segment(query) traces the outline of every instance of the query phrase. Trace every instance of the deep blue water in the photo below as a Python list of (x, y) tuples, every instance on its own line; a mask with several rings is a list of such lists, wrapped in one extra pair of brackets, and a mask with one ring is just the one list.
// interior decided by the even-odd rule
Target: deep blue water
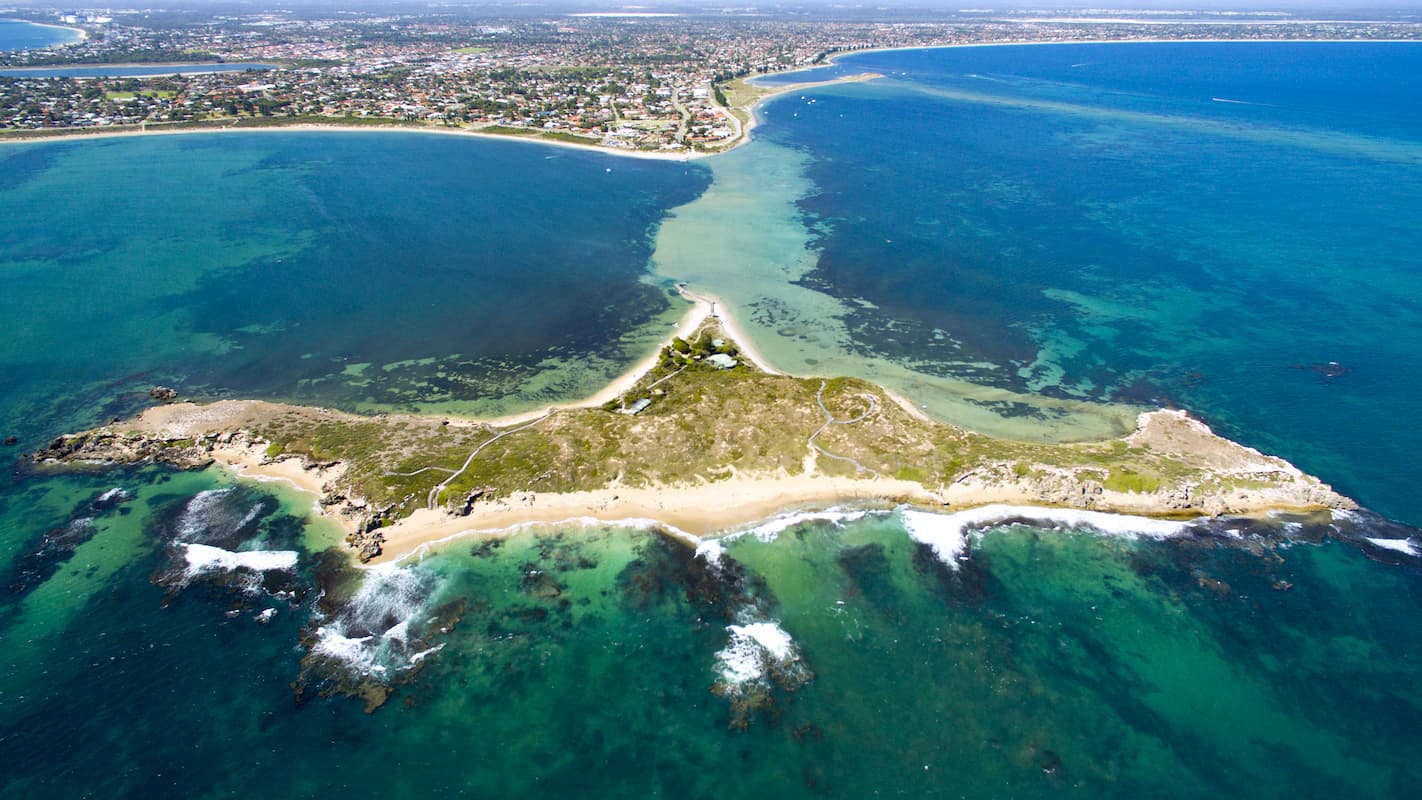
[(275, 69), (273, 65), (257, 63), (219, 64), (178, 64), (115, 66), (91, 65), (68, 67), (26, 68), (22, 69), (0, 70), (0, 76), (23, 78), (149, 77), (191, 74), (261, 71)]
[(14, 20), (0, 19), (0, 52), (14, 51), (43, 48), (78, 41), (79, 35), (76, 31), (55, 26), (40, 25)]
[[(1222, 522), (1160, 541), (1024, 522), (975, 530), (960, 558), (943, 560), (909, 534), (949, 520), (905, 510), (807, 522), (729, 542), (718, 565), (655, 531), (572, 527), (454, 544), (431, 559), (358, 575), (321, 553), (340, 536), (305, 517), (311, 498), (275, 487), (237, 484), (225, 473), (131, 469), (59, 476), (13, 472), (0, 487), (0, 797), (456, 796), (747, 797), (1417, 797), (1422, 579), (1416, 558), (1357, 542), (1350, 522), (1319, 519)], [(1295, 460), (1378, 508), (1415, 523), (1417, 344), (1418, 138), (1397, 115), (1320, 130), (1317, 116), (1202, 101), (1185, 114), (1173, 76), (1213, 71), (1231, 79), (1225, 99), (1259, 98), (1208, 49), (1163, 48), (1130, 72), (1143, 50), (1038, 47), (871, 55), (849, 67), (916, 76), (787, 97), (771, 105), (758, 137), (802, 154), (814, 188), (800, 204), (821, 248), (803, 284), (857, 302), (848, 323), (860, 348), (924, 368), (1051, 396), (1184, 404), (1234, 435)], [(669, 208), (712, 195), (705, 166), (632, 161), (529, 144), (401, 134), (281, 132), (0, 146), (0, 429), (27, 449), (53, 434), (138, 409), (155, 382), (197, 397), (260, 396), (367, 410), (505, 411), (582, 395), (647, 351), (683, 308), (646, 275), (653, 241)], [(294, 569), (185, 571), (194, 546), (293, 554)], [(1377, 55), (1362, 45), (1308, 64), (1310, 53), (1245, 55), (1322, 74)], [(1413, 50), (1375, 66), (1406, 112)], [(1064, 77), (1088, 55), (1113, 64), (1097, 85)], [(758, 645), (744, 631), (786, 637), (783, 652)]]
[(885, 74), (885, 80), (799, 93), (771, 102), (759, 136), (809, 153), (807, 172), (817, 189), (800, 206), (819, 227), (817, 265), (802, 282), (839, 298), (873, 303), (848, 314), (860, 347), (931, 371), (1047, 395), (1182, 406), (1202, 415), (1225, 434), (1284, 456), (1390, 517), (1421, 523), (1414, 458), (1422, 445), (1422, 347), (1422, 151), (1422, 45), (1182, 43), (961, 48), (863, 54), (844, 58), (831, 72)]

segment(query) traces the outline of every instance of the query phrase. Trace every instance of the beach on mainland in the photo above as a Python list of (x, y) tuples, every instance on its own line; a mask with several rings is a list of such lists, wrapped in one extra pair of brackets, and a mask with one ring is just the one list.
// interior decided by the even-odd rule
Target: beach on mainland
[(114, 129), (110, 127), (86, 127), (0, 131), (0, 145), (8, 143), (28, 143), (75, 139), (96, 140), (138, 136), (276, 132), (348, 132), (429, 134), (509, 141), (517, 141), (646, 160), (684, 162), (706, 158), (735, 149), (748, 142), (757, 123), (756, 106), (768, 99), (791, 92), (843, 83), (863, 82), (883, 77), (874, 72), (819, 81), (809, 81), (773, 87), (759, 87), (748, 96), (746, 105), (722, 109), (737, 130), (737, 135), (724, 144), (705, 150), (643, 150), (606, 146), (591, 141), (584, 143), (548, 137), (533, 129), (510, 132), (489, 132), (495, 125), (452, 127), (423, 124), (371, 123), (348, 122), (334, 117), (328, 121), (305, 118), (287, 122), (278, 117), (263, 118), (260, 124), (242, 125), (239, 118), (178, 126), (172, 123), (141, 123)]

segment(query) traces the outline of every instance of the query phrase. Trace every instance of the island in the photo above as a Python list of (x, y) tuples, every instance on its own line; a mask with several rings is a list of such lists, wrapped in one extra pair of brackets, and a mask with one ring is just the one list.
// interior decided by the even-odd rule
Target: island
[(318, 497), (317, 509), (344, 526), (352, 554), (367, 563), (396, 561), (462, 535), (506, 533), (541, 524), (649, 522), (693, 544), (786, 512), (852, 505), (956, 511), (994, 504), (1063, 508), (1174, 519), (1357, 508), (1356, 503), (1286, 462), (1221, 437), (1182, 410), (1142, 411), (1135, 431), (1105, 442), (1029, 443), (990, 437), (929, 418), (903, 398), (862, 379), (778, 374), (734, 337), (734, 322), (716, 315), (703, 297), (682, 330), (624, 381), (584, 403), (496, 421), (401, 414), (358, 415), (341, 411), (251, 400), (177, 403), (171, 393), (155, 390), (157, 404), (134, 418), (58, 438), (30, 457), (36, 470), (75, 469), (154, 462), (189, 470), (224, 464), (245, 476), (289, 481)]

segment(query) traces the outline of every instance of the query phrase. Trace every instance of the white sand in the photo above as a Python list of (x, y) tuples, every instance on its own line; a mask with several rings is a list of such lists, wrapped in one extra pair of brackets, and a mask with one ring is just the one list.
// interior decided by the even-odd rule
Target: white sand
[(470, 516), (457, 516), (446, 512), (423, 509), (382, 530), (386, 538), (384, 554), (375, 563), (394, 561), (424, 551), (431, 545), (478, 533), (500, 533), (535, 525), (622, 523), (645, 525), (652, 521), (698, 537), (757, 522), (798, 506), (868, 500), (936, 504), (939, 500), (914, 481), (773, 475), (757, 477), (739, 476), (720, 482), (690, 486), (627, 487), (568, 493), (517, 492), (502, 502), (476, 503)]

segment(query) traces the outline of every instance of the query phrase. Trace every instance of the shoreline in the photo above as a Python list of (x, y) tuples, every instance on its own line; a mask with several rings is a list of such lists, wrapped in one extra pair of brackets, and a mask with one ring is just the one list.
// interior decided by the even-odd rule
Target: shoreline
[[(265, 457), (265, 442), (239, 435), (206, 451), (213, 461), (231, 471), (237, 480), (279, 482), (313, 498), (311, 517), (329, 520), (345, 533), (353, 560), (363, 532), (378, 529), (382, 547), (378, 555), (354, 564), (363, 569), (421, 559), (447, 545), (474, 537), (502, 538), (531, 530), (578, 527), (623, 527), (654, 528), (693, 547), (746, 534), (779, 521), (837, 513), (888, 512), (904, 509), (945, 518), (995, 507), (1017, 508), (1012, 515), (1033, 518), (1033, 510), (1049, 521), (1063, 514), (1087, 514), (1115, 518), (1117, 529), (1170, 522), (1194, 522), (1222, 515), (1260, 517), (1280, 513), (1307, 513), (1357, 508), (1349, 499), (1334, 494), (1335, 502), (1301, 502), (1262, 490), (1237, 493), (1233, 506), (1209, 512), (1196, 508), (1170, 508), (1159, 493), (1105, 492), (1105, 505), (1087, 508), (1044, 498), (1030, 483), (983, 480), (971, 473), (956, 483), (932, 489), (912, 479), (836, 477), (820, 473), (754, 475), (733, 473), (723, 480), (678, 485), (618, 486), (567, 492), (516, 491), (494, 500), (473, 504), (468, 514), (421, 508), (391, 524), (372, 529), (367, 525), (368, 504), (362, 499), (337, 503), (328, 500), (346, 471), (345, 463), (313, 464), (298, 456)], [(1155, 411), (1142, 414), (1139, 430), (1129, 438), (1151, 435), (1155, 425), (1176, 423), (1213, 437), (1206, 427), (1180, 412)], [(1285, 467), (1302, 479), (1308, 477), (1289, 464)], [(1252, 448), (1243, 448), (1258, 457), (1268, 458)]]
[(536, 135), (486, 133), (474, 128), (448, 128), (432, 126), (388, 124), (351, 124), (334, 121), (330, 124), (308, 122), (244, 127), (215, 123), (209, 128), (134, 129), (131, 125), (115, 130), (100, 128), (72, 129), (48, 129), (58, 132), (46, 133), (46, 129), (35, 129), (32, 135), (6, 135), (0, 132), (0, 146), (20, 144), (161, 136), (260, 133), (398, 133), (475, 138), (492, 141), (511, 141), (550, 146), (635, 159), (680, 162), (690, 162), (716, 153), (683, 153), (627, 150), (541, 138)]
[[(719, 106), (740, 127), (740, 135), (723, 146), (708, 150), (668, 151), (633, 150), (543, 138), (538, 130), (528, 129), (528, 133), (485, 133), (481, 127), (446, 128), (429, 125), (373, 124), (348, 123), (332, 117), (330, 123), (313, 121), (246, 127), (213, 122), (211, 127), (148, 130), (142, 123), (113, 130), (105, 128), (42, 128), (0, 132), (0, 145), (79, 139), (97, 139), (159, 135), (277, 132), (401, 132), (476, 137), (490, 140), (521, 141), (623, 157), (688, 163), (728, 153), (752, 141), (753, 131), (761, 122), (758, 110), (766, 103), (785, 94), (841, 84), (867, 82), (886, 77), (880, 73), (865, 73), (772, 86), (755, 82), (770, 75), (745, 78), (746, 84), (764, 92), (743, 108)], [(1135, 38), (1123, 39), (1002, 41), (897, 47), (886, 46), (836, 52), (826, 57), (825, 61), (772, 75), (785, 76), (832, 67), (848, 57), (878, 53), (997, 47), (1131, 44), (1216, 44), (1337, 43), (1422, 44), (1422, 39), (1340, 39), (1300, 38), (1256, 39), (1199, 39)], [(164, 65), (128, 64), (97, 65), (57, 65), (18, 69), (50, 70), (69, 66), (132, 67)], [(78, 31), (84, 39), (88, 34), (81, 29), (19, 20), (31, 24)], [(748, 119), (743, 123), (734, 112), (744, 111)]]
[[(742, 123), (734, 115), (735, 108), (720, 107), (740, 126), (740, 135), (723, 146), (708, 150), (656, 151), (609, 147), (595, 143), (580, 143), (542, 137), (538, 130), (528, 129), (528, 133), (488, 133), (484, 129), (498, 124), (454, 128), (419, 124), (364, 124), (344, 122), (332, 117), (330, 123), (309, 120), (288, 124), (270, 124), (246, 127), (217, 121), (202, 124), (209, 127), (158, 128), (150, 130), (145, 124), (87, 128), (38, 128), (0, 132), (0, 145), (6, 144), (153, 136), (275, 132), (356, 132), (389, 133), (395, 132), (473, 137), (494, 141), (518, 141), (637, 159), (689, 163), (731, 151), (749, 142), (758, 120), (755, 110), (762, 102), (788, 92), (842, 83), (864, 82), (884, 76), (870, 73), (821, 81), (803, 82), (776, 88), (761, 96), (744, 109), (750, 121)], [(63, 67), (33, 67), (41, 72)], [(120, 67), (125, 65), (97, 65), (104, 67)], [(79, 81), (93, 78), (74, 78)]]
[(423, 508), (383, 529), (385, 551), (366, 565), (371, 567), (423, 557), (442, 545), (475, 536), (507, 536), (529, 528), (581, 526), (653, 526), (667, 528), (672, 535), (693, 545), (801, 510), (817, 510), (844, 504), (883, 506), (913, 505), (942, 507), (938, 498), (919, 484), (908, 481), (779, 475), (775, 476), (735, 476), (725, 480), (693, 486), (623, 487), (564, 493), (519, 492), (495, 503), (479, 504), (467, 517)]
[(47, 45), (43, 47), (28, 49), (41, 50), (48, 50), (72, 45), (87, 41), (89, 37), (87, 31), (82, 28), (54, 23), (42, 22), (24, 19), (4, 18), (4, 21), (17, 22), (52, 29), (70, 31), (75, 33), (79, 36), (74, 40)]
[[(1129, 518), (1180, 520), (1358, 508), (1356, 503), (1283, 460), (1223, 438), (1183, 412), (1162, 410), (1140, 413), (1134, 434), (1082, 451), (1081, 460), (1035, 462), (1029, 454), (985, 459), (937, 480), (881, 473), (868, 478), (822, 472), (811, 457), (800, 467), (739, 471), (732, 466), (714, 467), (689, 478), (624, 485), (621, 476), (585, 487), (541, 492), (526, 484), (487, 495), (471, 494), (464, 506), (420, 507), (397, 518), (350, 478), (345, 460), (314, 460), (310, 453), (274, 451), (262, 430), (267, 419), (299, 413), (327, 423), (363, 419), (357, 415), (257, 401), (228, 400), (204, 405), (185, 403), (153, 406), (117, 429), (111, 426), (61, 439), (32, 457), (36, 463), (116, 464), (158, 462), (189, 470), (220, 464), (240, 479), (283, 482), (312, 497), (311, 517), (328, 519), (344, 531), (352, 559), (379, 565), (419, 556), (444, 543), (475, 535), (508, 535), (532, 527), (631, 525), (663, 528), (673, 536), (695, 544), (799, 514), (821, 512), (848, 504), (857, 511), (907, 507), (944, 516), (995, 505), (1121, 516), (1119, 528), (1129, 529)], [(1145, 489), (1110, 485), (1092, 453), (1152, 452), (1195, 471), (1194, 476)], [(1103, 448), (1117, 442), (1126, 448)]]
[[(855, 50), (839, 51), (826, 57), (827, 64), (833, 64), (842, 58), (861, 54), (898, 51), (932, 50), (983, 47), (1089, 45), (1116, 44), (1223, 44), (1330, 43), (1385, 43), (1422, 44), (1422, 39), (1374, 39), (1301, 38), (1248, 39), (1227, 38), (1150, 38), (1110, 39), (1079, 39), (1013, 41), (969, 42), (953, 44), (898, 47), (877, 47)], [(783, 75), (823, 67), (825, 63), (797, 70), (774, 74)]]
[[(731, 478), (693, 485), (653, 485), (634, 488), (612, 485), (597, 489), (564, 493), (516, 491), (496, 501), (477, 504), (468, 515), (422, 508), (380, 530), (389, 548), (371, 563), (387, 563), (420, 554), (441, 543), (476, 534), (507, 533), (532, 525), (611, 524), (651, 520), (698, 537), (769, 519), (806, 506), (853, 502), (917, 504), (955, 511), (995, 503), (1018, 503), (1046, 509), (1057, 505), (1028, 490), (1028, 484), (996, 481), (993, 476), (968, 475), (937, 492), (916, 481), (834, 478), (811, 470), (803, 475), (733, 474)], [(323, 498), (343, 471), (345, 464), (315, 465), (296, 455), (269, 459), (254, 444), (210, 451), (238, 476), (256, 480), (282, 480), (318, 498), (317, 513), (341, 524), (349, 532), (356, 531), (358, 519), (348, 514), (327, 513)], [(693, 304), (663, 343), (592, 396), (547, 408), (494, 418), (450, 418), (460, 425), (487, 424), (504, 428), (539, 419), (556, 411), (600, 406), (631, 389), (656, 363), (664, 343), (674, 336), (686, 337), (706, 322), (719, 298), (694, 293), (678, 283), (677, 289)], [(398, 126), (299, 125), (268, 127), (105, 132), (87, 135), (101, 137), (242, 131), (343, 130), (478, 135), (661, 160), (689, 160), (716, 154), (668, 154), (624, 152), (597, 146), (467, 130)], [(1126, 515), (1179, 516), (1153, 494), (1106, 498), (1103, 512)], [(751, 344), (724, 304), (714, 314), (727, 336), (739, 345), (744, 358), (769, 374), (780, 375)], [(747, 107), (753, 112), (766, 101), (783, 94), (849, 80), (873, 80), (860, 74), (844, 80), (791, 83), (759, 97)], [(1239, 503), (1250, 510), (1314, 507), (1271, 500), (1261, 493)], [(1001, 42), (883, 50), (944, 49), (948, 47), (1083, 44), (1092, 42)], [(928, 419), (907, 400), (889, 393), (895, 405), (919, 418)], [(733, 145), (715, 152), (725, 152), (750, 140), (750, 125)], [(873, 51), (860, 49), (831, 57), (861, 54)], [(1108, 43), (1136, 43), (1156, 40), (1128, 40)]]
[(835, 66), (842, 59), (860, 55), (888, 52), (900, 52), (997, 47), (1039, 46), (1159, 44), (1261, 44), (1298, 43), (1409, 44), (1422, 45), (1422, 39), (1370, 39), (1299, 38), (1251, 39), (1210, 38), (1151, 38), (1111, 39), (1083, 39), (976, 42), (936, 45), (927, 45), (896, 47), (889, 46), (840, 51), (831, 54), (821, 63), (773, 74), (783, 76)]
[[(692, 292), (679, 283), (677, 288), (681, 296), (693, 304), (676, 324), (672, 333), (660, 341), (653, 351), (607, 383), (602, 389), (587, 397), (536, 409), (493, 417), (471, 417), (459, 415), (447, 415), (453, 425), (489, 425), (495, 427), (507, 427), (531, 422), (554, 412), (594, 408), (615, 400), (633, 388), (656, 364), (664, 347), (669, 346), (674, 338), (688, 338), (706, 323), (707, 319), (715, 319), (729, 337), (736, 342), (742, 356), (761, 371), (771, 375), (786, 374), (774, 368), (752, 345), (747, 345), (745, 335), (732, 315), (724, 310), (726, 306), (717, 298)], [(712, 312), (713, 303), (717, 307), (713, 318)]]

